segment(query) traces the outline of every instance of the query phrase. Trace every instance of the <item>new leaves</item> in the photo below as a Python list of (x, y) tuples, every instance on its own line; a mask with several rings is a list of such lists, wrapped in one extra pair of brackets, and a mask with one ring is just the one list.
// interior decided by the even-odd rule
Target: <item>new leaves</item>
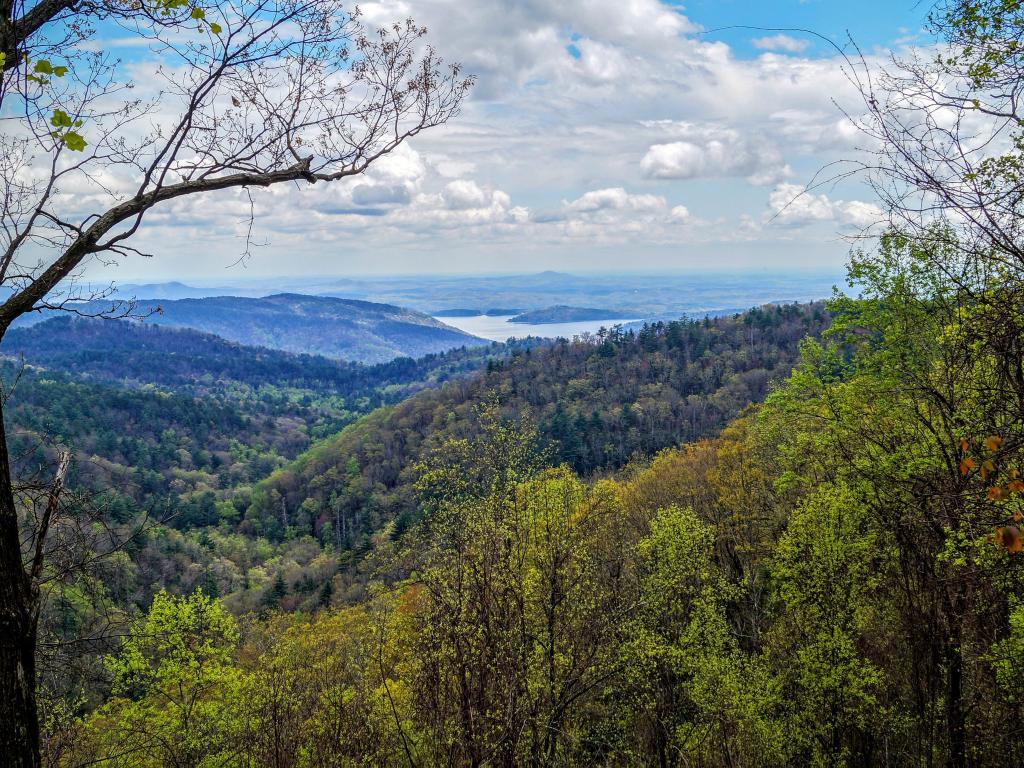
[[(50, 135), (57, 141), (72, 151), (79, 152), (83, 151), (87, 144), (85, 138), (76, 129), (83, 125), (83, 120), (72, 118), (64, 109), (55, 108), (49, 121), (54, 130), (50, 130)], [(26, 79), (42, 88), (51, 85), (53, 78), (62, 78), (69, 72), (69, 67), (65, 65), (56, 65), (47, 59), (36, 59), (31, 62), (27, 58), (25, 62), (31, 64), (31, 70), (26, 73)], [(4, 61), (0, 58), (0, 69)]]
[(49, 120), (54, 129), (50, 134), (72, 151), (83, 151), (87, 143), (83, 136), (74, 129), (83, 126), (83, 121), (79, 119), (74, 119), (66, 111), (57, 108)]

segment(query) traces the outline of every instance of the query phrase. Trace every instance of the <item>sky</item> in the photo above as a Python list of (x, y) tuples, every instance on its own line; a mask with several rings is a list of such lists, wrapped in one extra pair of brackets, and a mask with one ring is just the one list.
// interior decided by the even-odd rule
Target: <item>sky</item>
[[(869, 58), (928, 41), (922, 29), (927, 7), (910, 0), (839, 2), (835, 0), (693, 0), (685, 3), (639, 0), (373, 0), (359, 4), (368, 25), (412, 17), (428, 28), (430, 41), (446, 59), (460, 62), (477, 80), (460, 115), (449, 124), (417, 137), (355, 179), (332, 185), (274, 188), (255, 194), (257, 249), (238, 265), (248, 206), (235, 191), (204, 199), (181, 199), (151, 213), (137, 243), (156, 258), (89, 267), (90, 279), (228, 281), (279, 275), (335, 275), (558, 271), (839, 271), (849, 251), (849, 237), (881, 216), (866, 187), (855, 182), (801, 194), (818, 169), (835, 160), (856, 156), (861, 138), (841, 110), (857, 108), (836, 50), (804, 28), (844, 46), (848, 32)], [(156, 63), (144, 50), (126, 52), (140, 80)]]

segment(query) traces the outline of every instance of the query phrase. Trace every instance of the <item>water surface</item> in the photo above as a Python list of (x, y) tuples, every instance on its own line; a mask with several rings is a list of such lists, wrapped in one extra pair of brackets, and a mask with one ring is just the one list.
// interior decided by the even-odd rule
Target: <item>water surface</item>
[(496, 341), (504, 341), (511, 337), (520, 338), (528, 336), (536, 336), (548, 338), (564, 337), (570, 339), (585, 332), (596, 333), (601, 327), (610, 328), (615, 325), (634, 322), (639, 318), (628, 318), (607, 320), (536, 324), (507, 322), (512, 315), (498, 316), (478, 315), (469, 317), (441, 317), (437, 319), (446, 324), (480, 337)]

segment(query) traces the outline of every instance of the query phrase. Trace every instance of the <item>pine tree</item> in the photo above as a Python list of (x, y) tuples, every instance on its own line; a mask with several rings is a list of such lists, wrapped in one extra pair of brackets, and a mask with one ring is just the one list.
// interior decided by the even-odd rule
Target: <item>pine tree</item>
[(278, 572), (275, 581), (264, 597), (264, 605), (268, 608), (279, 608), (283, 599), (287, 594), (287, 588), (282, 573)]
[(327, 579), (324, 583), (320, 592), (318, 604), (322, 607), (328, 607), (331, 605), (331, 601), (333, 594), (333, 586), (331, 581)]

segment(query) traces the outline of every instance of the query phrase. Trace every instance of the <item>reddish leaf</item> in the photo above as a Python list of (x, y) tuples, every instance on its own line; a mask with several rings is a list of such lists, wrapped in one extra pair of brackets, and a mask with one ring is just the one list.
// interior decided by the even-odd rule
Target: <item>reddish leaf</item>
[(993, 486), (988, 489), (987, 498), (990, 501), (1001, 501), (1006, 499), (1009, 495), (1006, 489), (998, 486)]
[(1007, 526), (997, 529), (997, 533), (998, 543), (1009, 552), (1021, 552), (1024, 547), (1024, 539), (1022, 539), (1020, 531), (1016, 526)]

